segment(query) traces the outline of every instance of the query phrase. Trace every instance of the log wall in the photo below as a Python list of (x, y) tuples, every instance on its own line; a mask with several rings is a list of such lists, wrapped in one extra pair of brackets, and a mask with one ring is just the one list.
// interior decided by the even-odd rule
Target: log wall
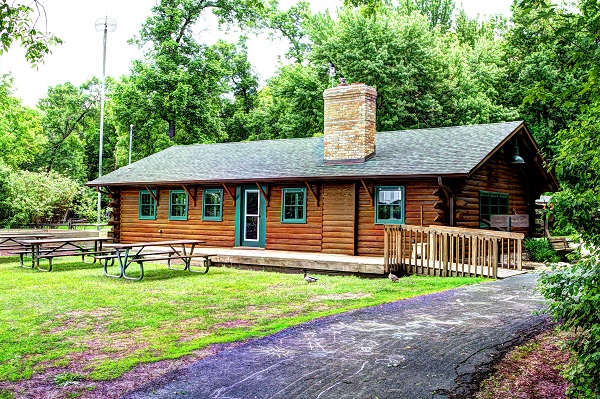
[(138, 207), (139, 189), (122, 189), (121, 196), (120, 218), (121, 222), (121, 242), (131, 242), (154, 241), (173, 239), (198, 239), (206, 242), (205, 246), (234, 247), (235, 223), (235, 204), (225, 191), (223, 198), (223, 221), (202, 221), (202, 189), (197, 190), (195, 207), (192, 199), (188, 197), (188, 221), (168, 220), (169, 194), (170, 189), (181, 189), (177, 188), (161, 188), (157, 210), (156, 220), (138, 220)]
[[(530, 194), (528, 189), (529, 185), (519, 166), (510, 164), (504, 154), (498, 152), (469, 178), (455, 185), (456, 207), (455, 214), (457, 227), (472, 228), (480, 229), (479, 202), (479, 195), (480, 191), (500, 192), (509, 194), (509, 214), (530, 214), (530, 219), (534, 217), (530, 212)], [(528, 228), (515, 229), (511, 231), (527, 233)]]
[[(269, 188), (269, 205), (267, 208), (267, 226), (266, 249), (277, 250), (302, 251), (313, 252), (321, 252), (321, 247), (323, 235), (323, 215), (321, 205), (321, 198), (319, 198), (319, 205), (313, 194), (307, 189), (306, 223), (299, 224), (281, 223), (282, 191), (283, 188), (304, 188), (306, 183), (291, 182), (288, 184), (274, 185)], [(316, 193), (317, 186), (312, 186)], [(321, 191), (317, 195), (321, 197)]]
[(355, 255), (355, 183), (328, 183), (323, 186), (323, 205), (322, 209), (323, 219), (323, 229), (322, 252), (340, 254)]
[[(420, 226), (441, 225), (440, 220), (445, 216), (440, 195), (439, 187), (434, 179), (414, 181), (399, 181), (367, 183), (368, 190), (374, 194), (374, 185), (397, 186), (405, 186), (405, 224)], [(384, 256), (384, 226), (374, 224), (375, 212), (370, 196), (365, 189), (363, 185), (359, 183), (359, 200), (357, 254), (365, 256)]]

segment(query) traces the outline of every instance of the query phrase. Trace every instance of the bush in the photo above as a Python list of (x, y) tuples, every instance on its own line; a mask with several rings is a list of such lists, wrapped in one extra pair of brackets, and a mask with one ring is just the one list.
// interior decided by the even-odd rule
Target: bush
[(526, 238), (523, 242), (524, 249), (529, 253), (530, 259), (535, 262), (556, 262), (560, 261), (560, 258), (556, 252), (547, 238), (536, 239), (534, 238)]
[(90, 200), (93, 196), (90, 190), (83, 187), (77, 182), (67, 177), (62, 176), (55, 172), (33, 172), (17, 170), (0, 176), (0, 213), (3, 217), (0, 223), (5, 227), (21, 226), (36, 223), (60, 223), (68, 210), (72, 210), (87, 217), (93, 208)]
[(565, 330), (572, 330), (576, 332), (576, 337), (568, 343), (577, 356), (577, 363), (569, 367), (566, 374), (572, 385), (569, 389), (569, 395), (573, 397), (587, 399), (600, 397), (600, 250), (570, 267), (555, 268), (552, 272), (543, 273), (540, 278), (540, 291), (547, 301), (549, 310), (554, 320), (562, 323), (561, 328)]

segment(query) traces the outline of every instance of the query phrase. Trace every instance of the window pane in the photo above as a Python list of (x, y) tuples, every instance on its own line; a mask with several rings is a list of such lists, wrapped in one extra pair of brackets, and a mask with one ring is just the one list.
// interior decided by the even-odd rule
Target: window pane
[(296, 203), (296, 193), (290, 192), (286, 192), (284, 198), (284, 203), (286, 206), (291, 205), (295, 205)]
[(296, 219), (304, 219), (304, 208), (303, 206), (300, 206), (296, 207)]
[(391, 218), (393, 219), (400, 220), (401, 218), (401, 206), (399, 205), (394, 205), (389, 208), (391, 208), (390, 213), (391, 211)]
[(379, 204), (397, 204), (401, 203), (402, 198), (401, 191), (397, 189), (395, 190), (385, 190), (383, 189), (379, 191)]
[(258, 238), (258, 217), (256, 216), (247, 216), (246, 218), (245, 231), (245, 239), (248, 240), (257, 240)]
[(294, 212), (294, 207), (286, 206), (284, 209), (284, 219), (290, 220), (291, 219), (296, 219), (295, 210)]
[(204, 216), (207, 217), (218, 217), (219, 215), (219, 206), (211, 205), (206, 205), (204, 209)]
[(246, 191), (246, 214), (257, 215), (258, 215), (258, 207), (259, 203), (258, 192), (252, 192)]
[(383, 220), (390, 219), (390, 208), (387, 206), (379, 206), (378, 209), (378, 219)]
[(186, 203), (187, 195), (184, 191), (183, 193), (179, 192), (172, 192), (170, 196), (171, 200), (171, 210), (170, 217), (187, 217), (187, 205)]
[(207, 192), (205, 196), (205, 203), (213, 205), (214, 204), (220, 204), (220, 193), (216, 192)]

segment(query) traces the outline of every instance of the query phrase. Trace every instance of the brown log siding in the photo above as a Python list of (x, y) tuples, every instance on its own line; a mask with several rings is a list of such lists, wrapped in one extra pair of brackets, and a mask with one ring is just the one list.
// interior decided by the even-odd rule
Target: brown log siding
[(181, 188), (179, 187), (172, 188), (161, 188), (157, 210), (156, 220), (139, 220), (138, 215), (138, 207), (139, 189), (123, 189), (121, 197), (121, 242), (156, 241), (170, 239), (197, 239), (206, 241), (206, 246), (233, 247), (234, 243), (235, 217), (235, 204), (226, 192), (223, 196), (223, 221), (202, 221), (202, 189), (197, 190), (195, 207), (192, 198), (188, 198), (188, 221), (182, 221), (168, 220), (169, 208), (169, 191)]
[(323, 219), (323, 231), (322, 252), (341, 254), (354, 255), (355, 249), (355, 183), (330, 183), (323, 186), (323, 205), (322, 209)]
[[(463, 200), (465, 205), (456, 207), (456, 227), (479, 228), (480, 224), (479, 196), (481, 191), (505, 193), (509, 195), (509, 213), (514, 214), (529, 214), (529, 195), (528, 184), (518, 165), (511, 165), (504, 154), (497, 153), (469, 178), (459, 184), (455, 192), (457, 202)], [(516, 232), (527, 233), (528, 229), (512, 229)]]
[(270, 186), (269, 195), (270, 200), (267, 209), (267, 226), (266, 249), (277, 250), (302, 251), (313, 252), (321, 252), (322, 235), (323, 231), (321, 206), (317, 206), (317, 201), (309, 190), (307, 190), (306, 201), (306, 223), (293, 224), (289, 223), (281, 223), (282, 195), (283, 188), (305, 188), (305, 182), (292, 182), (288, 184)]
[[(442, 201), (438, 195), (439, 187), (434, 179), (417, 181), (401, 181), (368, 183), (368, 186), (373, 194), (375, 191), (374, 186), (405, 186), (405, 223), (413, 225), (421, 225), (421, 209), (423, 209), (423, 217), (422, 221), (424, 226), (437, 225), (441, 223), (434, 221), (440, 214), (443, 215), (443, 209), (435, 209), (434, 206)], [(384, 244), (384, 236), (383, 225), (376, 225), (374, 222), (375, 215), (374, 207), (371, 203), (371, 199), (362, 184), (359, 190), (359, 202), (358, 245), (357, 254), (365, 256), (383, 256)]]

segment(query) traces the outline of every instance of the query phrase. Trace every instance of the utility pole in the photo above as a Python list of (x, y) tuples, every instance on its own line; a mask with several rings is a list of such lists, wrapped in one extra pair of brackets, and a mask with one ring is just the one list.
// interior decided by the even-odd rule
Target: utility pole
[[(99, 147), (99, 169), (98, 174), (100, 178), (102, 176), (103, 162), (102, 164), (103, 152), (104, 108), (105, 96), (105, 83), (106, 61), (106, 55), (107, 33), (115, 31), (117, 27), (116, 20), (105, 17), (105, 18), (96, 19), (95, 28), (97, 32), (103, 31), (103, 54), (102, 73), (101, 96), (100, 124)], [(98, 190), (97, 219), (97, 229), (100, 230), (101, 216), (101, 194)]]

